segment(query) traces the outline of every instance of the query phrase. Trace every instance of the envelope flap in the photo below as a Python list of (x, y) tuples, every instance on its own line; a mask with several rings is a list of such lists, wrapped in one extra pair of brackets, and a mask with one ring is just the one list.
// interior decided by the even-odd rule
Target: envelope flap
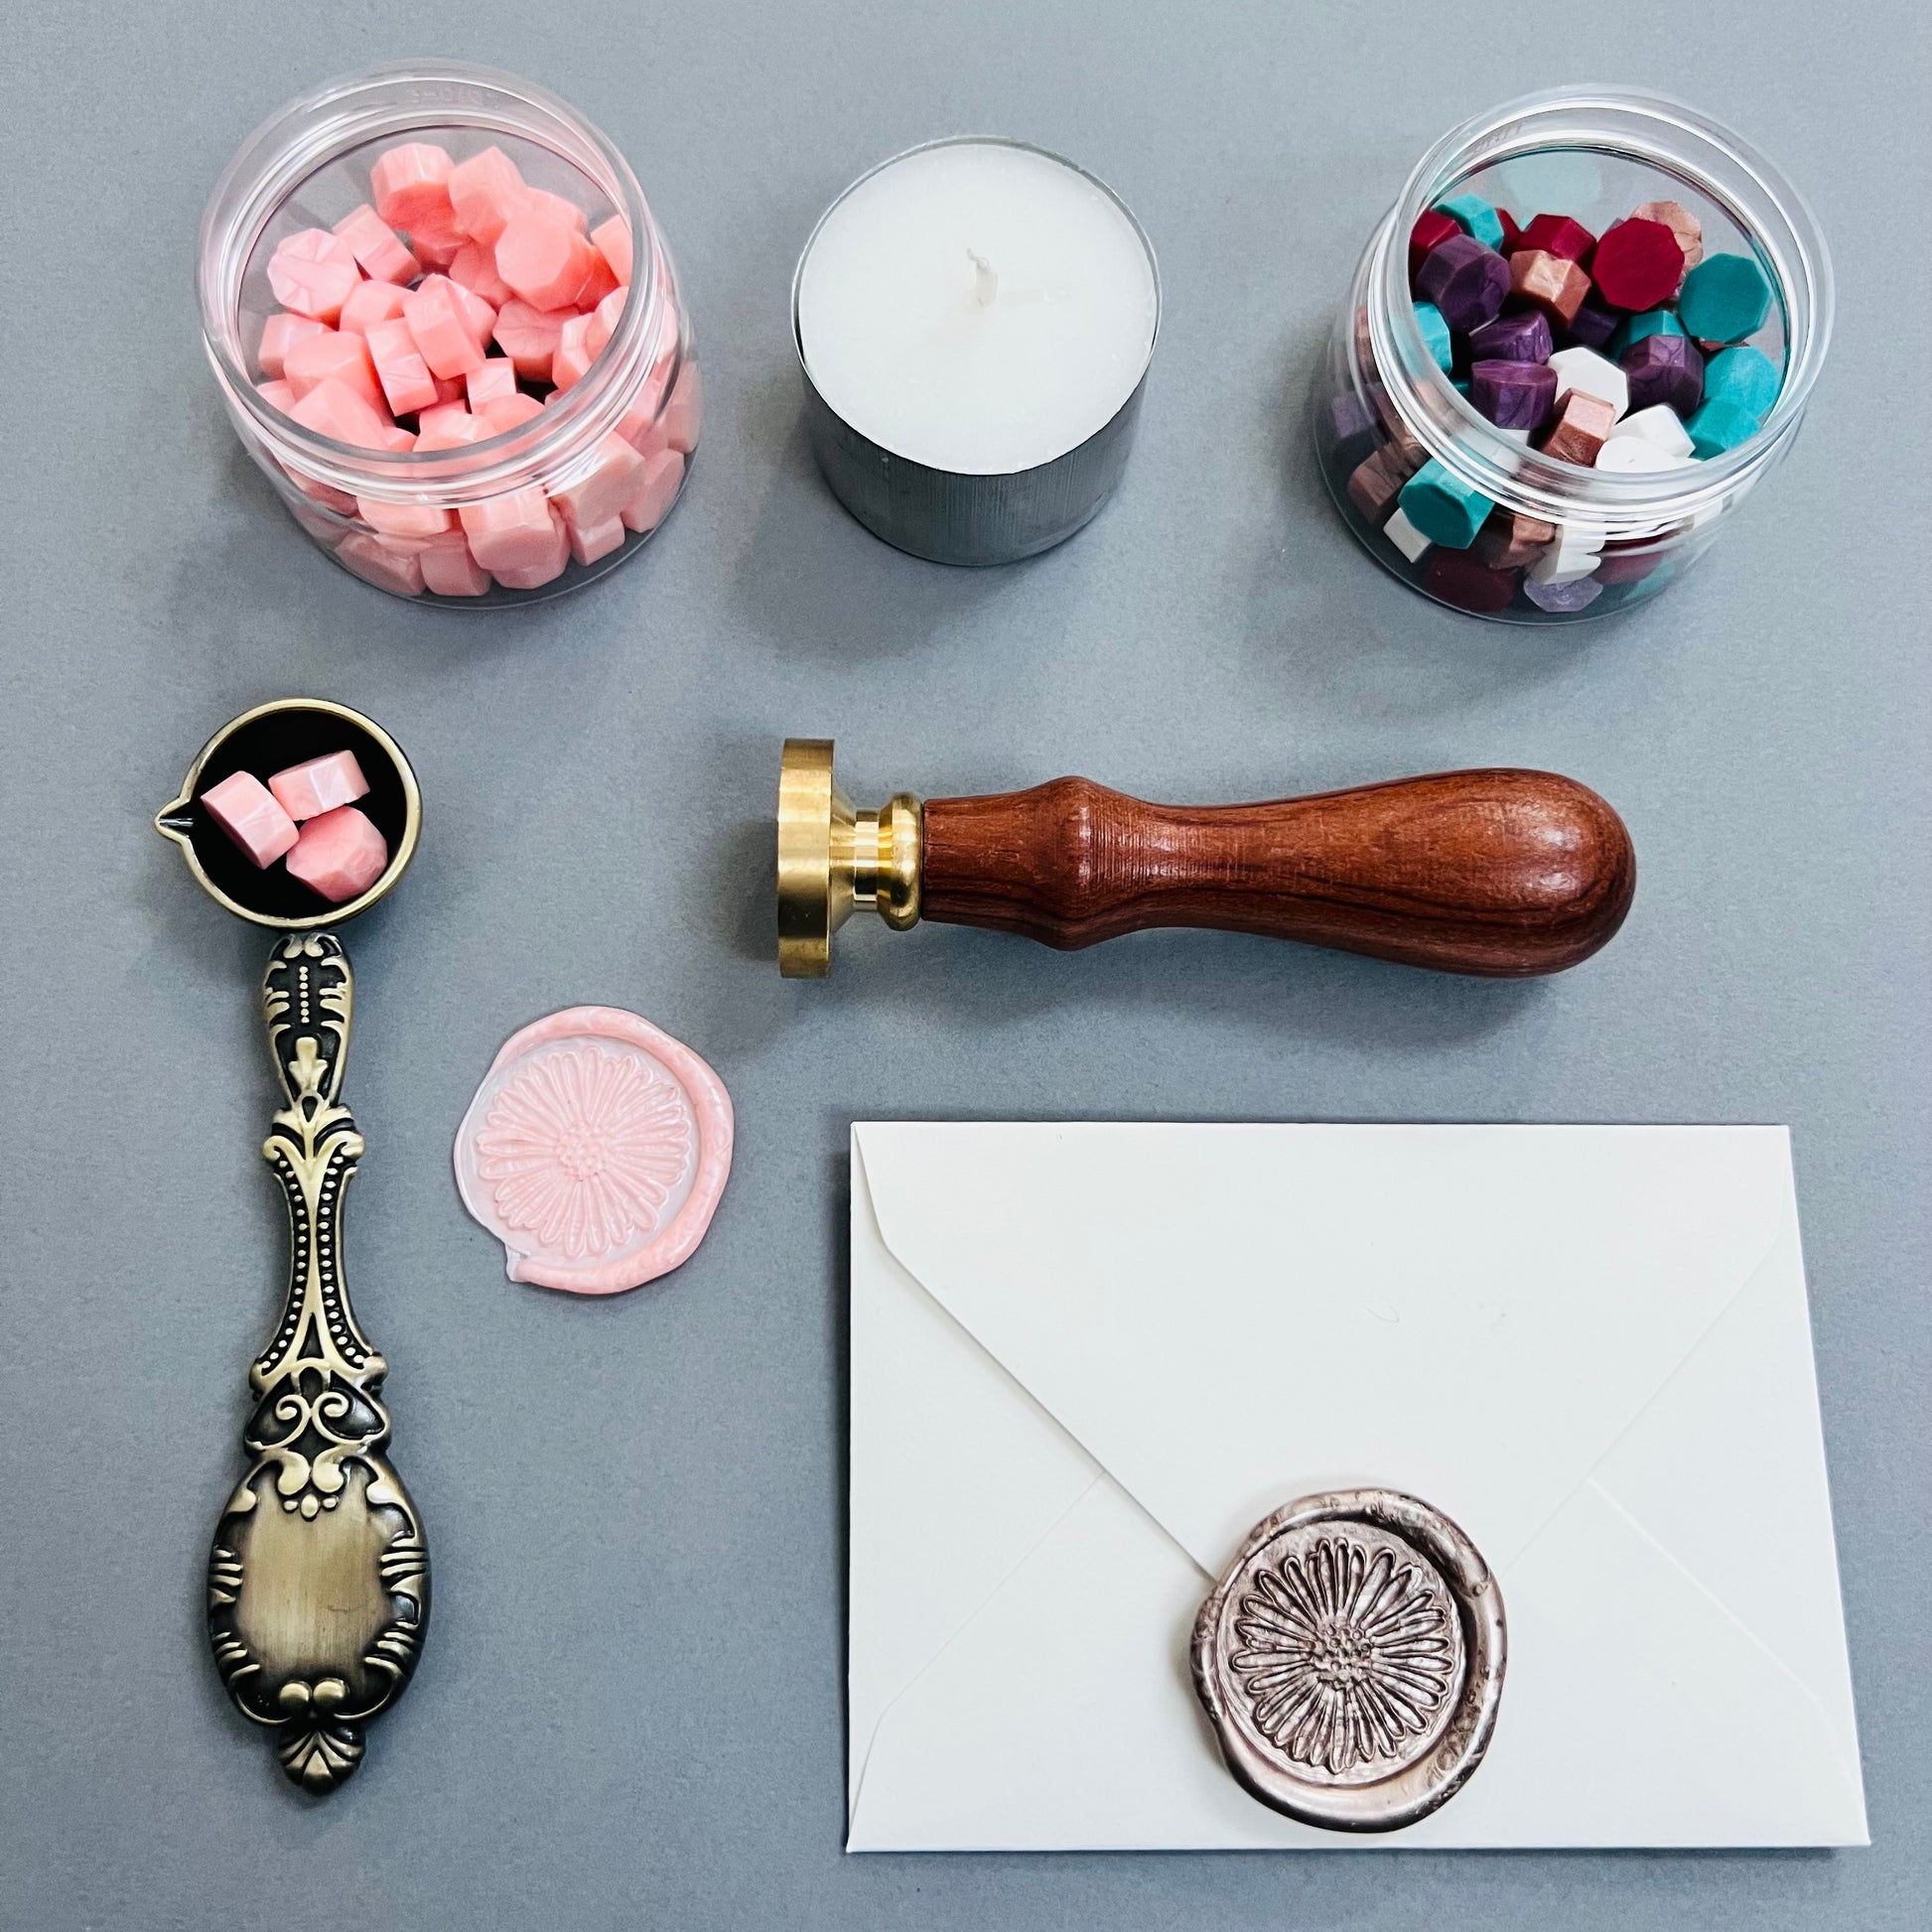
[(882, 1238), (897, 1259), (1211, 1576), (1251, 1524), (1290, 1495), (1342, 1482), (1382, 1482), (1424, 1494), (1461, 1522), (1498, 1568), (1506, 1567), (1692, 1349), (1782, 1232), (1795, 1232), (1786, 1133), (1778, 1128), (1596, 1128), (922, 1123), (857, 1124)]

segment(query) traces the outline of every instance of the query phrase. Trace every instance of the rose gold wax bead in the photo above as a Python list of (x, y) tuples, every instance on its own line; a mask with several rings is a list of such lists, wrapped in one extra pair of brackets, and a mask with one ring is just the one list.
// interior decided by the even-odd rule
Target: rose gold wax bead
[(465, 376), (471, 370), (481, 366), (484, 358), (482, 347), (458, 295), (459, 285), (440, 277), (411, 293), (404, 305), (404, 319), (428, 368), (434, 375), (451, 378)]
[[(286, 860), (288, 871), (332, 903), (342, 903), (358, 896), (374, 884), (388, 862), (387, 846), (379, 829), (354, 805), (345, 805), (308, 821)], [(368, 557), (377, 539), (349, 539), (336, 553), (346, 562), (352, 544), (358, 559)], [(406, 563), (414, 594), (420, 594), (423, 579), (415, 558), (394, 550), (392, 560)]]
[(527, 208), (513, 215), (496, 242), (495, 261), (498, 274), (519, 298), (541, 311), (552, 311), (573, 305), (589, 274), (596, 253), (584, 235), (548, 213)]
[(419, 563), (426, 589), (438, 595), (456, 597), (481, 597), (491, 588), (491, 579), (475, 561), (460, 529), (425, 543), (419, 554)]
[(1684, 253), (1686, 270), (1695, 266), (1703, 259), (1704, 245), (1701, 224), (1697, 216), (1674, 201), (1657, 201), (1644, 204), (1633, 210), (1631, 218), (1659, 222), (1670, 228)]
[(366, 336), (370, 327), (398, 320), (409, 291), (401, 285), (385, 281), (371, 280), (360, 283), (345, 303), (339, 325), (341, 331)]
[(287, 311), (334, 326), (347, 297), (362, 278), (348, 243), (321, 228), (309, 228), (285, 237), (275, 250), (266, 273), (274, 298)]
[(327, 377), (299, 399), (289, 413), (294, 421), (319, 434), (355, 447), (376, 450), (386, 449), (389, 433), (396, 427), (385, 411), (377, 407), (355, 388), (338, 377)]
[(486, 437), (493, 437), (504, 434), (543, 414), (543, 404), (526, 393), (519, 391), (485, 404), (477, 414)]
[(299, 835), (294, 821), (261, 780), (251, 773), (239, 769), (202, 793), (199, 801), (217, 825), (257, 868), (264, 869), (292, 848)]
[(452, 169), (447, 185), (451, 204), (458, 220), (476, 242), (491, 249), (512, 214), (525, 204), (530, 194), (513, 160), (493, 145)]
[(552, 362), (552, 379), (558, 391), (566, 390), (582, 379), (595, 359), (595, 352), (588, 346), (588, 334), (595, 317), (589, 315), (574, 315), (563, 327)]
[(522, 301), (514, 298), (499, 310), (492, 337), (513, 363), (520, 378), (548, 382), (551, 378), (552, 362), (564, 324), (571, 318), (573, 311), (542, 312)]
[(368, 349), (388, 407), (398, 416), (431, 408), (438, 402), (437, 388), (405, 323), (399, 320), (376, 323), (365, 333)]
[(458, 251), (448, 270), (448, 277), (491, 306), (492, 312), (513, 298), (513, 293), (495, 272), (493, 247), (473, 240)]
[(282, 379), (285, 374), (285, 360), (288, 349), (297, 343), (326, 332), (328, 325), (308, 317), (278, 312), (266, 319), (256, 360), (264, 373), (272, 379)]
[(460, 507), (459, 516), (477, 562), (500, 580), (504, 572), (542, 566), (564, 542), (562, 518), (554, 511), (540, 487), (532, 486)]
[(646, 458), (636, 492), (623, 508), (622, 521), (629, 530), (645, 532), (655, 528), (669, 511), (676, 498), (685, 469), (684, 458), (673, 450), (658, 450)]
[(590, 238), (609, 266), (617, 283), (621, 286), (631, 282), (632, 244), (628, 227), (621, 216), (614, 215), (591, 231)]
[(372, 279), (393, 284), (406, 284), (417, 278), (421, 265), (393, 229), (384, 222), (373, 207), (364, 203), (335, 224), (334, 232), (348, 245), (359, 267)]
[(366, 794), (370, 788), (352, 752), (345, 750), (301, 762), (278, 771), (267, 780), (268, 788), (286, 813), (298, 823), (352, 802)]
[(1581, 390), (1572, 390), (1566, 397), (1555, 426), (1541, 448), (1546, 455), (1584, 467), (1593, 467), (1597, 454), (1615, 426), (1616, 414), (1613, 403)]
[(383, 393), (364, 336), (349, 332), (325, 331), (290, 347), (285, 360), (285, 377), (299, 399), (330, 378), (342, 380), (376, 407), (383, 404)]
[(581, 529), (575, 525), (568, 525), (571, 554), (580, 565), (589, 565), (622, 546), (627, 534), (621, 517), (613, 516), (608, 522)]
[(1403, 486), (1419, 466), (1410, 465), (1394, 445), (1386, 445), (1374, 451), (1357, 466), (1348, 479), (1347, 491), (1351, 501), (1365, 518), (1379, 527), (1393, 508)]
[(1557, 537), (1556, 525), (1523, 514), (1496, 510), (1479, 531), (1472, 549), (1479, 561), (1490, 569), (1511, 569), (1530, 563)]
[(1542, 250), (1522, 250), (1510, 257), (1512, 297), (1530, 303), (1567, 327), (1575, 318), (1590, 288), (1589, 277), (1578, 263)]

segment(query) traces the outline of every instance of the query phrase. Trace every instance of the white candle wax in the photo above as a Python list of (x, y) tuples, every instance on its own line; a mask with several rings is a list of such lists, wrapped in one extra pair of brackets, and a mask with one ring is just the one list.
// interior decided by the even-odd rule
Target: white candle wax
[(938, 471), (980, 476), (1007, 476), (1052, 462), (1106, 427), (1132, 395), (1148, 365), (1158, 321), (1158, 280), (1148, 244), (1130, 214), (1100, 184), (1054, 156), (999, 140), (945, 142), (898, 156), (856, 184), (825, 215), (800, 266), (795, 304), (800, 349), (811, 382), (836, 416), (883, 449)]

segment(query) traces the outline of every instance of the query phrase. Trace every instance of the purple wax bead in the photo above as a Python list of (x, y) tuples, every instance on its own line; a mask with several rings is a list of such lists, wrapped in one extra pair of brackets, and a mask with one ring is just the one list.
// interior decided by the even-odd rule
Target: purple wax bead
[(1422, 299), (1434, 304), (1453, 332), (1467, 334), (1494, 319), (1510, 289), (1510, 269), (1505, 259), (1467, 234), (1457, 233), (1431, 250), (1418, 272), (1415, 284)]
[(1525, 313), (1501, 316), (1473, 331), (1468, 338), (1468, 353), (1472, 361), (1497, 360), (1544, 363), (1554, 351), (1554, 344), (1548, 318), (1538, 310)]
[(1604, 587), (1593, 577), (1586, 577), (1566, 582), (1542, 583), (1526, 576), (1521, 588), (1524, 596), (1539, 609), (1552, 614), (1573, 614), (1584, 610), (1600, 595)]
[(1695, 344), (1687, 337), (1660, 335), (1644, 338), (1626, 350), (1620, 362), (1628, 381), (1631, 410), (1666, 404), (1685, 420), (1702, 404), (1704, 389), (1704, 358)]
[(1467, 398), (1474, 409), (1500, 428), (1536, 431), (1542, 427), (1554, 404), (1557, 387), (1557, 371), (1546, 364), (1492, 358), (1472, 364)]
[(1593, 292), (1586, 297), (1567, 327), (1568, 345), (1584, 346), (1600, 352), (1625, 318), (1622, 313), (1607, 306)]

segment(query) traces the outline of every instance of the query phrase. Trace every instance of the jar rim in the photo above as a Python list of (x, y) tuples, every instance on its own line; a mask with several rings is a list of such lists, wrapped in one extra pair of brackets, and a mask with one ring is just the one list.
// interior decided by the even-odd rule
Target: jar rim
[[(1734, 131), (1671, 95), (1644, 89), (1576, 84), (1525, 94), (1452, 127), (1421, 157), (1369, 245), (1369, 330), (1379, 378), (1408, 405), (1402, 413), (1429, 454), (1495, 502), (1548, 520), (1575, 519), (1580, 508), (1609, 522), (1663, 525), (1707, 514), (1773, 465), (1790, 445), (1829, 346), (1834, 307), (1833, 272), (1824, 238), (1805, 199), (1773, 163)], [(1687, 182), (1731, 216), (1772, 276), (1785, 321), (1786, 358), (1779, 396), (1757, 432), (1732, 448), (1678, 471), (1627, 474), (1585, 469), (1522, 447), (1483, 417), (1455, 390), (1423, 342), (1408, 278), (1406, 238), (1422, 213), (1474, 172), (1512, 159), (1552, 151), (1595, 152), (1644, 163)]]
[[(431, 489), (439, 502), (461, 506), (536, 483), (562, 483), (580, 458), (586, 464), (625, 417), (654, 359), (665, 304), (661, 238), (636, 178), (622, 154), (595, 124), (559, 96), (514, 73), (472, 63), (402, 60), (332, 77), (282, 103), (245, 138), (215, 184), (201, 221), (198, 281), (206, 351), (230, 409), (248, 422), (277, 458), (295, 462), (306, 478), (379, 500), (413, 501)], [(302, 184), (342, 155), (380, 137), (460, 128), (505, 134), (547, 149), (593, 182), (623, 215), (632, 236), (632, 282), (612, 338), (585, 375), (533, 421), (476, 444), (428, 453), (373, 451), (307, 430), (262, 398), (239, 352), (239, 300), (243, 276), (268, 225)]]

